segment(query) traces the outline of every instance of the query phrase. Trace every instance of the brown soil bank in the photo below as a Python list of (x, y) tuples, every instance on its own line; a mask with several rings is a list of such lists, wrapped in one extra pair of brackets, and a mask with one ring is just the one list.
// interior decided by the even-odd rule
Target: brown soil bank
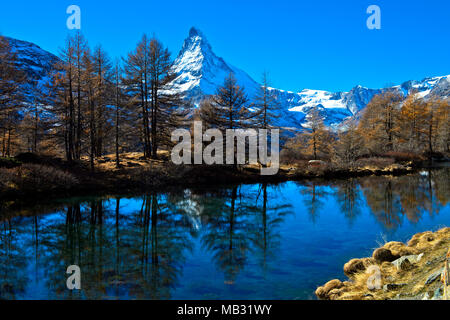
[[(329, 282), (316, 290), (317, 298), (324, 300), (393, 300), (398, 299), (411, 300), (439, 300), (444, 298), (444, 277), (446, 273), (444, 267), (446, 261), (449, 257), (450, 239), (450, 228), (445, 228), (433, 233), (429, 231), (414, 235), (407, 244), (399, 242), (390, 242), (375, 250), (371, 258), (353, 259), (344, 265), (344, 273), (350, 280), (343, 282), (336, 279)], [(450, 300), (450, 293), (446, 294)], [(446, 288), (449, 293), (450, 287)]]
[(70, 163), (61, 159), (29, 154), (22, 154), (15, 158), (0, 158), (0, 198), (40, 197), (44, 195), (61, 196), (88, 193), (122, 193), (139, 192), (174, 187), (186, 187), (203, 185), (231, 183), (276, 183), (290, 180), (295, 181), (318, 178), (325, 179), (346, 178), (373, 175), (401, 175), (414, 172), (417, 168), (413, 163), (377, 163), (351, 169), (336, 167), (331, 164), (320, 161), (312, 161), (299, 165), (282, 165), (276, 175), (270, 176), (262, 176), (258, 165), (250, 165), (242, 166), (237, 169), (232, 166), (208, 166), (204, 165), (196, 166), (176, 166), (168, 160), (169, 155), (165, 153), (159, 154), (160, 160), (143, 159), (142, 154), (136, 153), (121, 154), (120, 168), (116, 168), (115, 156), (107, 156), (97, 159), (95, 163), (95, 170), (91, 171), (88, 159), (84, 159)]

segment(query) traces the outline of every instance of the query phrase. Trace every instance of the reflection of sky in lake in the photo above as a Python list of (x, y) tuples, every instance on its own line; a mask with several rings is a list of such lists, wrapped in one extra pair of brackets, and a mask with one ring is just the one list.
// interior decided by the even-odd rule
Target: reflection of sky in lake
[[(69, 203), (56, 212), (48, 209), (36, 216), (11, 218), (11, 232), (7, 221), (0, 222), (0, 294), (7, 298), (71, 298), (206, 299), (314, 299), (314, 288), (334, 278), (345, 279), (342, 270), (344, 263), (352, 258), (370, 256), (373, 249), (385, 241), (406, 241), (415, 233), (450, 225), (449, 185), (448, 170), (425, 175), (394, 178), (377, 177), (325, 184), (313, 182), (303, 183), (288, 182), (275, 186), (250, 185), (207, 192), (192, 190), (172, 194), (120, 199), (119, 216), (116, 216), (116, 199), (88, 199), (70, 204), (72, 214), (68, 214)], [(83, 291), (72, 295), (65, 289), (66, 267), (81, 260)], [(79, 208), (81, 221), (68, 221), (76, 210), (72, 208)], [(36, 244), (36, 222), (38, 235)]]

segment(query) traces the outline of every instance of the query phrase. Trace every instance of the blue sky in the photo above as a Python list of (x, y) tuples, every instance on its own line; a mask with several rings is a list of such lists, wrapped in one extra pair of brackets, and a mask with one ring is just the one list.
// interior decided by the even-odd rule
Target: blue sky
[[(191, 26), (196, 26), (206, 35), (216, 53), (230, 63), (246, 71), (256, 80), (260, 80), (261, 73), (265, 70), (269, 71), (273, 87), (296, 91), (306, 88), (340, 91), (349, 90), (357, 84), (375, 88), (412, 79), (422, 80), (425, 76), (450, 75), (450, 1), (446, 0), (360, 0), (317, 0), (313, 1), (291, 0), (174, 0), (170, 1), (136, 0), (120, 1), (50, 0), (30, 1), (2, 1), (0, 5), (0, 34), (33, 42), (50, 52), (57, 53), (69, 32), (66, 27), (66, 8), (72, 4), (80, 5), (82, 12), (82, 30), (91, 45), (102, 44), (112, 57), (123, 56), (133, 48), (143, 33), (154, 34), (168, 46), (174, 56), (178, 53)], [(366, 26), (366, 8), (374, 3), (381, 8), (382, 30), (369, 30)]]

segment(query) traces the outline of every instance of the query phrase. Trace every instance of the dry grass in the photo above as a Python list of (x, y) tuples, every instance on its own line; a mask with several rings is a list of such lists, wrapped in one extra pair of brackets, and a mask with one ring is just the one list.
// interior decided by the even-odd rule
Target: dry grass
[(373, 157), (369, 158), (362, 158), (356, 161), (356, 166), (360, 168), (369, 168), (382, 169), (387, 167), (395, 163), (395, 159), (391, 158), (377, 157)]
[(5, 192), (12, 190), (19, 190), (23, 192), (36, 192), (58, 190), (69, 190), (78, 183), (78, 180), (71, 174), (65, 171), (52, 167), (42, 165), (30, 164), (23, 164), (22, 166), (11, 169), (0, 168), (0, 191)]
[[(320, 299), (345, 300), (361, 300), (410, 299), (421, 299), (425, 294), (429, 294), (433, 295), (436, 290), (442, 286), (439, 279), (428, 284), (426, 282), (430, 275), (443, 268), (446, 254), (450, 246), (450, 228), (445, 228), (435, 232), (425, 232), (414, 235), (410, 241), (406, 244), (398, 242), (390, 242), (385, 244), (383, 248), (390, 250), (392, 254), (399, 257), (407, 255), (417, 255), (423, 253), (423, 257), (419, 261), (408, 264), (403, 268), (398, 269), (395, 265), (388, 261), (378, 262), (370, 258), (360, 259), (366, 265), (356, 272), (352, 274), (348, 274), (350, 281), (342, 282), (338, 281), (330, 282), (317, 289), (316, 293)], [(367, 271), (371, 265), (378, 267), (381, 272), (382, 285), (391, 284), (404, 284), (396, 288), (390, 290), (380, 289), (369, 290), (367, 283), (369, 279), (373, 274)]]
[[(120, 168), (116, 168), (116, 158), (115, 154), (106, 155), (95, 160), (95, 165), (97, 170), (111, 172), (117, 171), (125, 169), (138, 168), (151, 168), (163, 166), (166, 162), (170, 155), (168, 151), (158, 151), (158, 156), (159, 160), (145, 159), (142, 152), (124, 153), (119, 156), (120, 162)], [(82, 160), (88, 163), (89, 161), (89, 157), (83, 157)]]

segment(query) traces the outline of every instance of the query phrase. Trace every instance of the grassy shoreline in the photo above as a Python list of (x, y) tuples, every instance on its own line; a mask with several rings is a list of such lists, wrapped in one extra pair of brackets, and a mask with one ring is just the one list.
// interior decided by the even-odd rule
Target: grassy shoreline
[[(337, 279), (332, 280), (317, 289), (315, 293), (318, 298), (324, 300), (443, 300), (444, 285), (443, 280), (445, 261), (450, 258), (450, 228), (446, 227), (435, 232), (428, 231), (416, 234), (406, 243), (396, 242), (389, 242), (374, 251), (372, 257), (352, 259), (344, 265), (344, 274), (348, 277), (348, 281), (341, 282)], [(378, 272), (381, 281), (378, 286), (374, 285), (374, 277)], [(447, 293), (450, 289), (448, 285)]]
[(71, 164), (60, 159), (50, 158), (27, 154), (11, 159), (9, 168), (3, 164), (3, 168), (0, 167), (0, 199), (36, 198), (45, 197), (59, 197), (92, 194), (100, 195), (111, 194), (135, 194), (151, 191), (158, 191), (169, 190), (173, 188), (185, 188), (201, 186), (261, 183), (279, 183), (289, 181), (302, 181), (314, 179), (328, 180), (353, 178), (374, 175), (390, 175), (397, 176), (416, 172), (424, 166), (420, 163), (408, 162), (383, 164), (372, 164), (361, 167), (345, 168), (334, 167), (327, 163), (321, 162), (312, 164), (292, 165), (281, 165), (278, 174), (271, 176), (261, 176), (259, 167), (249, 165), (236, 168), (232, 166), (183, 165), (178, 167), (167, 160), (150, 160), (141, 158), (139, 153), (122, 155), (121, 168), (116, 168), (114, 158), (107, 156), (97, 160), (95, 171), (90, 170), (87, 158)]

